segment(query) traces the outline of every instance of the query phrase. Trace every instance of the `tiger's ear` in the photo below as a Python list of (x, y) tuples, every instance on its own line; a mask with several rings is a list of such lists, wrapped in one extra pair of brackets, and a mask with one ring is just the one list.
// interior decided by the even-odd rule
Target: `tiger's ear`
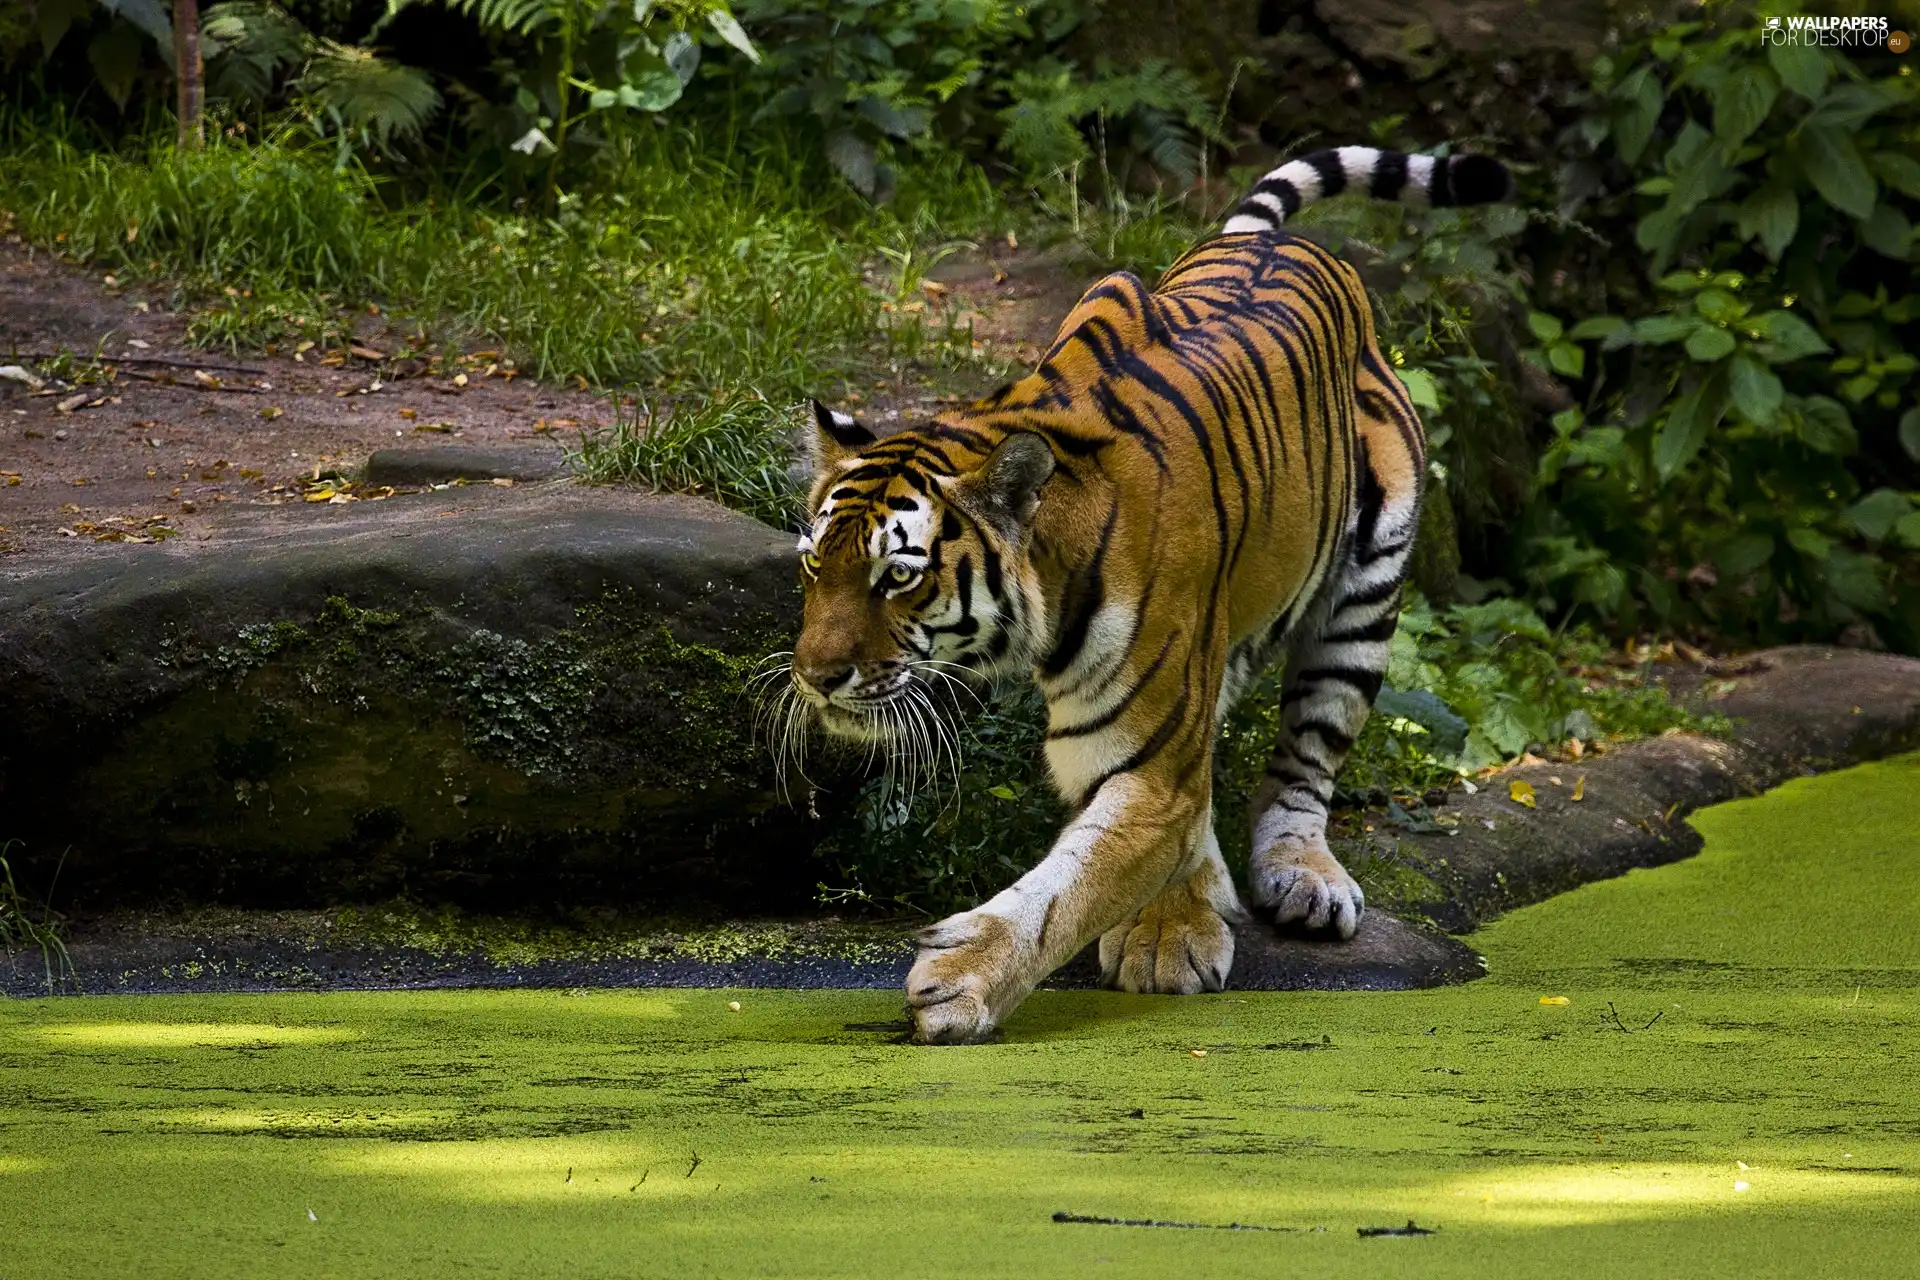
[(812, 420), (801, 432), (800, 453), (811, 465), (811, 470), (814, 475), (877, 441), (873, 432), (850, 415), (829, 408), (815, 399), (811, 402)]
[(1052, 475), (1057, 464), (1051, 446), (1038, 435), (1023, 430), (1009, 433), (980, 467), (960, 478), (960, 490), (966, 502), (1009, 535), (1016, 535), (1030, 525), (1038, 508), (1041, 488)]

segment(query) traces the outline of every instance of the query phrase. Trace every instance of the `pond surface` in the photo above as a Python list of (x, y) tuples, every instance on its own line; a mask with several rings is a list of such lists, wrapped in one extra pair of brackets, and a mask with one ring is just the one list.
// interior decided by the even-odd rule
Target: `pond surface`
[[(1179, 1275), (1580, 1274), (1920, 1275), (1920, 755), (1791, 784), (1696, 816), (1708, 847), (1696, 860), (1589, 886), (1506, 918), (1472, 938), (1493, 972), (1467, 987), (1408, 993), (1238, 994), (1180, 999), (1040, 992), (1013, 1017), (1003, 1044), (937, 1051), (899, 1044), (902, 999), (894, 992), (561, 991), (51, 999), (0, 1003), (0, 1276), (217, 1276)], [(1054, 1222), (1055, 1215), (1287, 1229), (1235, 1231)], [(1358, 1233), (1412, 1220), (1435, 1235), (1379, 1238)]]

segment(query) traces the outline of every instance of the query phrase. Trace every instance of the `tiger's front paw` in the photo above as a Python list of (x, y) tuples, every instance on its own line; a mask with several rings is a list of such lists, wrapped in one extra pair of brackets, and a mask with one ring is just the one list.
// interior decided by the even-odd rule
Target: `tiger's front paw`
[(1150, 903), (1136, 920), (1107, 931), (1100, 939), (1100, 958), (1104, 984), (1134, 993), (1188, 994), (1223, 990), (1232, 965), (1235, 939), (1227, 923), (1210, 903), (1197, 898), (1178, 885)]
[(1000, 1021), (1027, 992), (1028, 985), (1018, 978), (1016, 940), (1012, 926), (1003, 918), (978, 911), (957, 914), (920, 932), (915, 938), (920, 950), (907, 979), (908, 1002), (915, 1022), (915, 1041), (926, 1044), (973, 1044), (991, 1038)]
[(1271, 911), (1277, 925), (1298, 924), (1310, 930), (1330, 930), (1343, 940), (1353, 938), (1364, 910), (1364, 895), (1360, 887), (1323, 845), (1285, 838), (1251, 859), (1250, 886), (1255, 902)]

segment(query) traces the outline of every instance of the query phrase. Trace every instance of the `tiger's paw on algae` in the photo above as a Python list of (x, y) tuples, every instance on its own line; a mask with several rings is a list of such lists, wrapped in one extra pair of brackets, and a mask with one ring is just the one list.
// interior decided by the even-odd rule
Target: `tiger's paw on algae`
[(905, 985), (915, 1026), (914, 1040), (924, 1044), (970, 1044), (996, 1038), (998, 1022), (1028, 994), (1034, 983), (1020, 976), (1020, 961), (1014, 927), (1007, 919), (977, 909), (952, 916), (920, 932), (915, 938), (920, 950)]
[(1228, 923), (1214, 906), (1183, 883), (1166, 890), (1135, 918), (1102, 934), (1099, 951), (1103, 985), (1134, 993), (1189, 994), (1223, 990), (1234, 959), (1234, 938)]

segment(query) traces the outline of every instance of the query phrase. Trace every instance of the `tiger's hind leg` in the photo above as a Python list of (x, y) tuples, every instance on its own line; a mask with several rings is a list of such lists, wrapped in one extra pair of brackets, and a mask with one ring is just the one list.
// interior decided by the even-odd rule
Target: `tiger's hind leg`
[(1420, 462), (1416, 444), (1411, 460), (1388, 449), (1390, 467), (1384, 478), (1378, 469), (1381, 450), (1363, 446), (1359, 461), (1356, 517), (1342, 570), (1324, 588), (1319, 606), (1303, 618), (1288, 646), (1282, 698), (1282, 732), (1253, 805), (1253, 835), (1249, 888), (1255, 904), (1271, 912), (1276, 922), (1353, 937), (1364, 910), (1364, 893), (1329, 850), (1326, 838), (1327, 812), (1337, 773), (1366, 720), (1384, 678), (1397, 619), (1401, 585), (1418, 523)]

